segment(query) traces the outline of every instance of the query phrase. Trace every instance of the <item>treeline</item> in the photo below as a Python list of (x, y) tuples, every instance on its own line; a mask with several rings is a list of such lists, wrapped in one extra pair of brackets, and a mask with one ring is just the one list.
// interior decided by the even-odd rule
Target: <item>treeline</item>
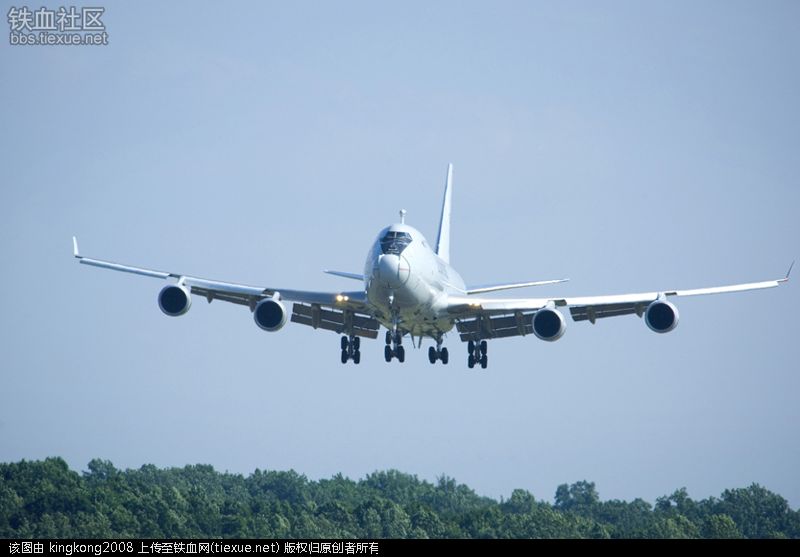
[(92, 460), (83, 475), (70, 470), (63, 458), (51, 458), (0, 465), (0, 538), (201, 538), (224, 537), (269, 538), (511, 538), (796, 538), (800, 537), (800, 511), (793, 511), (785, 499), (756, 484), (742, 489), (727, 490), (719, 497), (694, 501), (684, 488), (657, 500), (655, 506), (641, 499), (601, 501), (593, 483), (581, 482), (557, 487), (554, 504), (538, 500), (526, 490), (515, 490), (507, 500), (497, 501), (483, 496), (450, 478), (442, 477), (434, 484), (397, 471), (377, 472), (357, 482), (340, 476), (314, 482), (294, 472), (256, 471), (248, 476), (216, 472), (211, 466), (200, 465), (162, 470), (148, 464), (137, 470), (118, 470), (108, 461)]

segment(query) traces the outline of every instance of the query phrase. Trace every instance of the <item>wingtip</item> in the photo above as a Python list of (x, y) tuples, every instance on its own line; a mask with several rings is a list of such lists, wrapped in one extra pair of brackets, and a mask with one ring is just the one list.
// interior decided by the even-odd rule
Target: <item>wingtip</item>
[(73, 243), (73, 256), (77, 258), (80, 258), (78, 244), (77, 237), (73, 235), (72, 239)]
[(776, 280), (779, 284), (788, 282), (790, 278), (790, 275), (794, 266), (795, 262), (794, 260), (790, 265), (788, 269), (784, 278)]

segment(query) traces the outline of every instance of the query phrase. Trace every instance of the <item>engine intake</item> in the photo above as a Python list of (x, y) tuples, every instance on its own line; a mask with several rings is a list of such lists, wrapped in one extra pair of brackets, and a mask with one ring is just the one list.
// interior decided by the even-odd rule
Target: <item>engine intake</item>
[(545, 341), (555, 341), (562, 337), (566, 329), (566, 323), (562, 313), (548, 306), (537, 311), (533, 316), (532, 321), (533, 331), (536, 337)]
[(266, 298), (256, 305), (253, 313), (255, 322), (260, 329), (270, 332), (274, 332), (280, 330), (285, 324), (287, 320), (287, 313), (284, 305), (280, 302), (272, 298)]
[(644, 317), (647, 325), (651, 330), (657, 333), (666, 333), (671, 331), (676, 328), (679, 320), (679, 312), (675, 305), (669, 302), (662, 300), (656, 300), (647, 307)]
[(158, 296), (158, 301), (159, 307), (163, 313), (169, 316), (181, 316), (188, 312), (191, 306), (191, 298), (190, 291), (183, 285), (172, 284), (164, 287), (160, 292)]

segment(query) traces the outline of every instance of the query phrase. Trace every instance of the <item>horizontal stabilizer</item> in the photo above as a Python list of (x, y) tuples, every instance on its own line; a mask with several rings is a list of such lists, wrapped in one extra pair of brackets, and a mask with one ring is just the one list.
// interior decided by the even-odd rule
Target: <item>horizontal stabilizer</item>
[(364, 281), (364, 276), (360, 274), (344, 272), (331, 270), (324, 270), (325, 273), (355, 280)]
[(566, 279), (560, 279), (539, 281), (510, 283), (505, 283), (472, 287), (468, 287), (466, 291), (468, 295), (480, 294), (485, 293), (503, 290), (528, 287), (548, 285), (562, 283), (570, 280), (565, 278)]

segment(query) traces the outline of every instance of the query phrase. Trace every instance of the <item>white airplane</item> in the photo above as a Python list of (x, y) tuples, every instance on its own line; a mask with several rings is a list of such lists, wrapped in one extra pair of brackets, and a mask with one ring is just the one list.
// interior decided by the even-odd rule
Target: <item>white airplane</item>
[[(203, 297), (210, 303), (216, 299), (249, 307), (257, 326), (268, 332), (279, 331), (288, 321), (341, 333), (341, 363), (360, 362), (360, 337), (376, 339), (382, 324), (386, 329), (385, 361), (405, 361), (403, 338), (408, 335), (418, 349), (426, 337), (436, 342), (429, 349), (429, 362), (449, 363), (448, 349), (442, 346), (444, 335), (455, 327), (462, 341), (468, 344), (468, 367), (487, 367), (487, 340), (531, 334), (544, 341), (556, 341), (564, 335), (567, 320), (558, 308), (568, 308), (573, 320), (595, 323), (597, 319), (632, 314), (642, 317), (649, 328), (656, 333), (668, 333), (678, 325), (679, 311), (667, 298), (746, 291), (776, 287), (788, 280), (793, 264), (783, 279), (710, 288), (585, 297), (555, 297), (500, 299), (479, 296), (494, 291), (559, 283), (569, 279), (522, 282), (468, 287), (450, 264), (450, 230), (453, 165), (449, 165), (436, 245), (434, 250), (419, 231), (405, 223), (405, 211), (400, 211), (400, 222), (381, 229), (369, 252), (363, 274), (334, 271), (324, 271), (330, 274), (361, 281), (364, 287), (356, 291), (321, 292), (246, 285), (210, 280), (177, 273), (152, 270), (84, 257), (79, 254), (77, 240), (73, 236), (73, 253), (80, 263), (108, 269), (175, 281), (162, 288), (158, 296), (159, 307), (167, 316), (181, 316), (191, 308), (191, 293)], [(293, 302), (290, 316), (284, 302)]]

